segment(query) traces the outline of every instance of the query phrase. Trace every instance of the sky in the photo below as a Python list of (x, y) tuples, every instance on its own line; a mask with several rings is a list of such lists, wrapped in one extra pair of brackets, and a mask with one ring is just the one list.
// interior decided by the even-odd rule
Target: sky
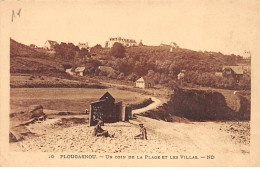
[(159, 1), (143, 0), (122, 1), (116, 0), (78, 1), (59, 0), (53, 1), (35, 1), (23, 1), (13, 2), (9, 7), (10, 17), (13, 11), (18, 12), (21, 8), (20, 17), (16, 14), (12, 23), (10, 19), (10, 36), (17, 41), (28, 45), (35, 44), (42, 47), (46, 40), (54, 40), (60, 42), (71, 42), (76, 45), (80, 42), (88, 42), (91, 47), (100, 43), (103, 47), (105, 43), (110, 37), (118, 37), (134, 39), (138, 42), (142, 41), (146, 45), (159, 45), (160, 43), (169, 44), (171, 41), (177, 43), (180, 47), (195, 50), (221, 52), (225, 54), (237, 54), (242, 55), (245, 50), (249, 50), (253, 53), (258, 49), (259, 16), (260, 2), (257, 0), (163, 0)]

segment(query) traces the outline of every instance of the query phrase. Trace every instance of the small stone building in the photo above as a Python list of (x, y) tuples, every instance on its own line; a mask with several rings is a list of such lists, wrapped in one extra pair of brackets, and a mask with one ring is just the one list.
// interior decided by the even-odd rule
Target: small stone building
[(115, 100), (113, 96), (108, 92), (106, 92), (97, 102), (91, 103), (90, 107), (89, 124), (91, 126), (92, 126), (96, 125), (99, 120), (101, 120), (105, 123), (111, 123), (121, 121), (128, 121), (132, 116), (132, 111), (130, 106), (125, 105), (124, 106), (122, 101), (115, 103)]
[(154, 84), (151, 80), (150, 80), (146, 78), (143, 77), (139, 78), (136, 82), (136, 87), (140, 88), (144, 88), (142, 89), (147, 88), (152, 88)]

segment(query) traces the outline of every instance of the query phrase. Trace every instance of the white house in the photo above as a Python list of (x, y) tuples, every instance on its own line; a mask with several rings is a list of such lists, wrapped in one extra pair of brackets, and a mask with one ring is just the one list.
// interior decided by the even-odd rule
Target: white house
[(147, 79), (143, 77), (139, 78), (136, 82), (136, 87), (140, 88), (144, 88), (142, 89), (147, 88), (151, 88), (153, 85), (153, 83)]
[(242, 55), (243, 59), (247, 59), (251, 58), (251, 52), (246, 50), (245, 49), (243, 56)]
[(117, 42), (122, 44), (123, 46), (128, 47), (133, 46), (137, 46), (137, 44), (135, 40), (131, 39), (127, 39), (119, 37), (115, 37), (117, 38), (110, 38), (108, 42), (107, 40), (105, 46), (107, 48), (112, 48), (114, 44), (115, 43)]
[(87, 42), (85, 43), (79, 43), (78, 45), (79, 49), (85, 48), (86, 49), (90, 48), (89, 47), (89, 46)]
[(178, 49), (179, 47), (176, 43), (172, 42), (170, 44), (170, 52), (173, 52), (173, 49)]
[(171, 42), (170, 45), (171, 47), (175, 48), (179, 48), (179, 47), (175, 42)]
[(57, 44), (59, 44), (55, 41), (47, 40), (44, 44), (44, 48), (50, 50), (54, 50), (54, 46)]
[(85, 71), (85, 67), (77, 67), (74, 72), (78, 75), (81, 76), (83, 76)]
[(73, 69), (69, 68), (71, 69), (66, 69), (65, 72), (71, 75), (75, 75), (74, 74), (71, 70)]

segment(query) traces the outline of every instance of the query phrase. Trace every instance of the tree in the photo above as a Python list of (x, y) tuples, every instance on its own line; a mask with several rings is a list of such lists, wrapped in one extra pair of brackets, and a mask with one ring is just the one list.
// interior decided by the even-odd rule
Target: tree
[(124, 58), (125, 56), (125, 51), (126, 51), (124, 46), (120, 43), (116, 43), (118, 42), (114, 43), (113, 47), (111, 49), (110, 53), (111, 55), (116, 57), (119, 58)]
[(237, 60), (237, 55), (236, 57), (233, 53), (232, 55), (229, 55), (225, 56), (225, 61), (227, 65), (235, 65)]
[(55, 56), (63, 59), (69, 61), (73, 61), (74, 59), (75, 53), (76, 55), (76, 50), (77, 50), (76, 46), (71, 43), (70, 44), (62, 43), (60, 45), (58, 44), (54, 46), (55, 52)]
[(223, 86), (224, 88), (233, 89), (235, 87), (236, 83), (235, 79), (232, 77), (228, 77), (230, 78), (224, 78), (223, 81)]
[(96, 45), (90, 49), (90, 52), (93, 53), (99, 52), (102, 48), (103, 47), (99, 44)]
[(132, 70), (133, 71), (132, 65), (126, 62), (119, 62), (118, 65), (118, 70), (122, 73), (124, 73), (124, 75), (128, 75), (131, 74)]
[(143, 76), (147, 74), (148, 73), (148, 69), (145, 64), (146, 63), (136, 62), (133, 71), (134, 69), (134, 73), (139, 76)]
[(139, 46), (143, 46), (142, 39), (139, 44)]
[(149, 77), (153, 77), (155, 73), (153, 70), (148, 70), (147, 76)]
[(248, 74), (244, 74), (243, 78), (241, 79), (239, 83), (239, 87), (245, 90), (250, 89), (251, 89), (251, 74), (247, 73)]
[(136, 74), (132, 73), (129, 75), (128, 74), (127, 80), (130, 81), (136, 81), (138, 76)]
[(86, 57), (90, 58), (90, 55), (87, 49), (83, 48), (79, 51), (79, 55), (81, 59), (82, 58), (86, 59)]
[(117, 78), (119, 80), (120, 80), (124, 79), (124, 75), (125, 77), (124, 73), (120, 73)]

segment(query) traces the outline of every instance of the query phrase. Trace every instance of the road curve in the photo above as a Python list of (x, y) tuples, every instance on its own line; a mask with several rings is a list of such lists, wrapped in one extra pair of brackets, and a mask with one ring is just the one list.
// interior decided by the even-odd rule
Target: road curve
[(160, 100), (154, 97), (150, 96), (150, 97), (152, 100), (154, 102), (149, 105), (145, 107), (138, 109), (136, 109), (132, 111), (133, 114), (137, 114), (145, 112), (149, 110), (150, 110), (154, 109), (163, 104), (164, 103)]
[[(132, 110), (133, 115), (134, 114), (138, 114), (143, 113), (149, 110), (152, 110), (163, 104), (163, 102), (157, 98), (156, 98), (152, 96), (146, 96), (152, 99), (153, 103), (152, 103), (149, 105), (145, 107), (138, 109)], [(100, 82), (103, 84), (112, 86), (123, 87), (130, 88), (130, 86), (126, 85), (117, 84), (104, 82)]]

